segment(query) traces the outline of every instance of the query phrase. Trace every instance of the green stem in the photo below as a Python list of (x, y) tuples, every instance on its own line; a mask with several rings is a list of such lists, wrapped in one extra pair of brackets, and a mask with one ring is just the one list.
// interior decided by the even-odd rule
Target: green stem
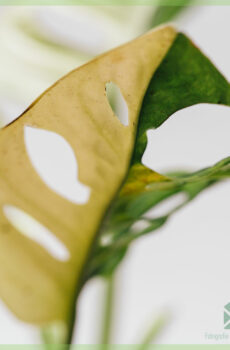
[(106, 278), (106, 288), (104, 304), (104, 314), (103, 316), (102, 327), (101, 344), (107, 344), (107, 346), (110, 342), (113, 316), (114, 292), (115, 280), (114, 274), (112, 274)]
[(70, 332), (72, 336), (72, 328), (63, 322), (54, 322), (50, 324), (43, 327), (42, 326), (41, 332), (41, 336), (43, 341), (44, 349), (45, 350), (70, 350), (71, 348), (71, 339)]

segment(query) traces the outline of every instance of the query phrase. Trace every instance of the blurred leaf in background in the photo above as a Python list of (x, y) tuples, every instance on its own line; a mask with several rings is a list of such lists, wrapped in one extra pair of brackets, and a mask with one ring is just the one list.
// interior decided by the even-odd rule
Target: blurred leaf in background
[(146, 30), (148, 21), (154, 9), (149, 7), (115, 6), (64, 6), (42, 7), (36, 6), (28, 7), (24, 6), (14, 7), (0, 7), (1, 20), (0, 25), (0, 54), (1, 58), (0, 77), (0, 108), (1, 124), (5, 125), (20, 114), (45, 90), (65, 74), (86, 62), (92, 57), (130, 40)]
[(159, 6), (157, 7), (155, 13), (154, 11), (153, 17), (151, 21), (151, 25), (154, 27), (168, 22), (173, 21), (184, 11), (187, 9), (186, 7), (193, 4), (194, 2), (194, 0), (181, 0), (180, 5), (174, 6)]
[(59, 6), (47, 7), (40, 6), (28, 7), (24, 6), (16, 7), (0, 7), (0, 53), (1, 57), (0, 78), (0, 124), (4, 125), (16, 118), (45, 90), (61, 77), (78, 66), (86, 62), (91, 58), (114, 47), (126, 42), (158, 25), (172, 20), (179, 15), (193, 0), (182, 0), (182, 6)]

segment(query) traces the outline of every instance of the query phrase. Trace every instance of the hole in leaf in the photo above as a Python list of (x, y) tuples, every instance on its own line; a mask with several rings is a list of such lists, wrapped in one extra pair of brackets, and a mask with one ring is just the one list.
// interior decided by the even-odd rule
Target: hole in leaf
[(230, 126), (230, 108), (225, 106), (206, 104), (201, 104), (186, 108), (175, 113), (158, 128), (147, 132), (148, 138), (148, 143), (142, 159), (143, 164), (156, 171), (163, 174), (169, 171), (181, 170), (189, 170), (193, 171), (213, 165), (221, 159), (229, 156), (230, 142), (229, 134)]
[(120, 121), (124, 126), (128, 126), (129, 122), (129, 113), (127, 104), (122, 94), (120, 89), (116, 84), (112, 82), (108, 82), (106, 85), (106, 94), (110, 105), (114, 113)]
[(77, 178), (78, 172), (78, 167), (75, 155), (71, 147), (63, 137), (55, 133), (41, 129), (25, 126), (24, 132), (26, 148), (32, 164), (44, 182), (54, 191), (68, 200), (76, 204), (85, 204), (89, 199), (90, 193), (90, 189), (79, 181)]
[(111, 245), (113, 242), (113, 237), (112, 233), (108, 233), (103, 235), (100, 237), (100, 245), (104, 247)]
[(66, 247), (53, 233), (40, 223), (31, 216), (26, 213), (22, 210), (14, 206), (10, 205), (4, 205), (3, 210), (4, 214), (13, 227), (17, 230), (23, 235), (37, 243), (41, 246), (52, 256), (56, 259), (62, 261), (67, 261), (70, 257), (70, 253)]
[(169, 214), (180, 206), (184, 204), (188, 199), (188, 198), (187, 194), (183, 193), (177, 193), (165, 199), (144, 214), (144, 218), (150, 219), (167, 216)]
[(131, 231), (135, 232), (133, 233), (138, 233), (146, 229), (150, 226), (150, 223), (146, 220), (143, 219), (139, 220), (132, 225), (131, 227)]

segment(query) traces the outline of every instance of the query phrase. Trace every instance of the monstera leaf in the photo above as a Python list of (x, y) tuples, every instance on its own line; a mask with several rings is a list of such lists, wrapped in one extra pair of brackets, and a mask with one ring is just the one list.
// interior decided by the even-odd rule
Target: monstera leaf
[[(147, 144), (146, 131), (150, 128), (157, 128), (173, 113), (183, 108), (199, 103), (230, 104), (230, 89), (228, 83), (205, 56), (183, 34), (177, 33), (170, 25), (148, 33), (130, 43), (101, 56), (69, 74), (47, 91), (20, 117), (0, 132), (0, 164), (1, 208), (0, 222), (1, 228), (0, 241), (0, 295), (13, 312), (22, 320), (40, 325), (62, 322), (69, 329), (72, 325), (76, 299), (83, 285), (89, 278), (98, 274), (104, 275), (112, 273), (125, 254), (130, 243), (137, 238), (161, 227), (174, 212), (194, 198), (203, 190), (229, 175), (229, 158), (212, 167), (193, 174), (181, 173), (161, 175), (143, 166), (141, 160)], [(58, 186), (55, 192), (51, 181), (44, 182), (43, 174), (38, 174), (37, 169), (38, 160), (31, 158), (31, 152), (24, 137), (29, 131), (31, 143), (36, 135), (36, 131), (41, 131), (45, 137), (47, 132), (65, 140), (66, 156), (73, 150), (74, 156), (73, 176), (65, 173), (65, 164), (58, 166), (59, 150), (50, 151), (52, 144), (46, 149), (40, 145), (44, 155), (49, 152), (53, 158), (46, 166), (57, 169), (56, 176), (60, 180), (71, 181), (75, 178), (84, 196), (84, 200), (75, 201), (72, 193), (66, 198)], [(21, 211), (29, 223), (35, 222), (44, 228), (44, 241), (47, 237), (59, 247), (58, 253), (40, 243), (35, 231), (31, 232), (11, 223), (9, 212)], [(159, 217), (149, 217), (149, 211), (163, 201), (181, 192), (184, 196), (180, 205)], [(123, 121), (109, 97), (107, 86), (112, 83), (117, 87), (118, 95), (127, 106), (128, 116), (127, 123)]]

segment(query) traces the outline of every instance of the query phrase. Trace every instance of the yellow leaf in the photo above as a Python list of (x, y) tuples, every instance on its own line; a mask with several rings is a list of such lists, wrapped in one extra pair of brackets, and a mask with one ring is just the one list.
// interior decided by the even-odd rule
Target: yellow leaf
[(119, 194), (121, 196), (136, 194), (143, 191), (149, 183), (150, 184), (160, 183), (163, 182), (170, 181), (170, 179), (169, 178), (154, 171), (150, 169), (139, 163), (133, 165), (130, 169), (130, 171), (127, 179)]
[[(80, 276), (93, 240), (108, 206), (119, 189), (128, 169), (135, 139), (138, 117), (143, 98), (151, 78), (175, 39), (176, 33), (172, 27), (167, 26), (151, 32), (121, 47), (103, 55), (67, 75), (47, 91), (21, 116), (15, 121), (0, 131), (0, 203), (1, 207), (0, 220), (0, 297), (21, 320), (37, 324), (42, 324), (59, 320), (68, 320), (73, 309)], [(89, 201), (84, 204), (76, 204), (58, 194), (45, 183), (34, 168), (27, 151), (24, 136), (25, 128), (29, 126), (53, 132), (65, 139), (74, 152), (78, 166), (78, 177), (82, 185), (90, 189)], [(63, 261), (59, 260), (42, 246), (32, 239), (36, 233), (24, 235), (17, 226), (12, 224), (4, 213), (5, 206), (24, 212), (26, 217), (31, 216), (33, 221), (43, 227), (69, 250), (70, 259)], [(114, 114), (107, 99), (105, 87), (108, 82), (113, 82), (118, 86), (127, 104), (129, 113), (129, 126), (124, 126)]]

